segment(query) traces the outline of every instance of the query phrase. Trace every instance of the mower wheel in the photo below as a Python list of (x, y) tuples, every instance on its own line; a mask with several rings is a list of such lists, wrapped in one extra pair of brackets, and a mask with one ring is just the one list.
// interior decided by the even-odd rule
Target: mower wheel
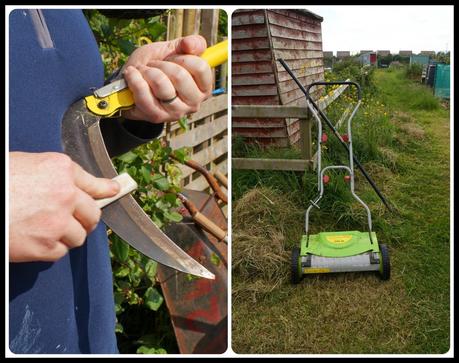
[(300, 282), (301, 278), (299, 270), (299, 266), (300, 250), (298, 247), (294, 247), (292, 251), (291, 260), (291, 281), (293, 284), (297, 284)]
[(380, 252), (381, 264), (379, 272), (382, 280), (389, 280), (390, 278), (390, 263), (389, 252), (387, 246), (388, 245), (382, 244), (378, 247), (380, 247)]

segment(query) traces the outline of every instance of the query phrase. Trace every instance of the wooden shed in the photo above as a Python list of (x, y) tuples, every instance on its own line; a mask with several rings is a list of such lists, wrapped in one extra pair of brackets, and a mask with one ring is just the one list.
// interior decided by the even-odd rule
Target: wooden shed
[[(305, 105), (305, 99), (304, 95), (279, 62), (278, 58), (283, 58), (304, 85), (324, 79), (321, 25), (323, 18), (307, 10), (285, 9), (241, 9), (234, 12), (232, 16), (232, 105)], [(245, 137), (247, 141), (256, 141), (263, 145), (271, 144), (286, 146), (296, 144), (299, 140), (300, 129), (298, 119), (274, 118), (232, 118), (232, 134)], [(321, 90), (316, 90), (314, 97), (317, 98)]]

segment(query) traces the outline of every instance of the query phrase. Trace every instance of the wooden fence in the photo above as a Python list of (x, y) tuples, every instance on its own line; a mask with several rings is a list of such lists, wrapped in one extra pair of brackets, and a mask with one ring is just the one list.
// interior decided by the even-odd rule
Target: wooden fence
[[(309, 109), (305, 106), (271, 105), (232, 105), (232, 117), (251, 118), (290, 118), (299, 119), (300, 123), (300, 139), (301, 159), (271, 159), (249, 158), (232, 158), (232, 168), (237, 169), (262, 170), (276, 170), (303, 171), (307, 168), (315, 168), (316, 160), (316, 154), (313, 154), (312, 129), (312, 125), (313, 121)], [(317, 101), (317, 105), (321, 110), (325, 110), (328, 106), (340, 96), (348, 86), (343, 85), (336, 89), (333, 93)], [(340, 125), (347, 116), (351, 109), (351, 104), (345, 111), (336, 126)]]
[[(191, 149), (190, 157), (211, 172), (219, 171), (226, 176), (228, 168), (227, 163), (228, 141), (227, 130), (228, 118), (227, 113), (228, 97), (226, 93), (217, 96), (213, 96), (204, 102), (197, 113), (192, 114), (188, 120), (189, 130), (185, 133), (177, 122), (167, 123), (161, 137), (174, 149), (186, 146)], [(167, 39), (173, 39), (192, 34), (200, 34), (205, 38), (209, 47), (217, 42), (219, 15), (219, 9), (175, 9), (168, 14), (167, 23)], [(203, 191), (210, 189), (203, 175), (184, 165), (181, 168), (183, 175), (183, 187), (194, 190)], [(218, 87), (226, 87), (227, 63), (219, 67), (217, 81)], [(217, 72), (214, 68), (213, 72), (215, 77)]]

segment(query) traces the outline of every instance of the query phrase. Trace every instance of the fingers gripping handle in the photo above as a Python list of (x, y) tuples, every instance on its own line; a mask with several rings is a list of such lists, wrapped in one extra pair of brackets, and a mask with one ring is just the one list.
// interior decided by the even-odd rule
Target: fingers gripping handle
[[(93, 95), (85, 97), (87, 108), (93, 113), (102, 117), (110, 117), (116, 114), (120, 111), (132, 108), (134, 105), (134, 98), (125, 81), (121, 79), (103, 87), (100, 89), (95, 91)], [(215, 67), (226, 62), (228, 57), (228, 39), (206, 49), (200, 56), (212, 67)], [(103, 97), (100, 97), (101, 94), (107, 95)]]
[(117, 181), (120, 185), (120, 190), (115, 196), (96, 200), (96, 203), (100, 209), (106, 206), (137, 189), (138, 185), (135, 181), (130, 175), (126, 173), (122, 173), (111, 180)]

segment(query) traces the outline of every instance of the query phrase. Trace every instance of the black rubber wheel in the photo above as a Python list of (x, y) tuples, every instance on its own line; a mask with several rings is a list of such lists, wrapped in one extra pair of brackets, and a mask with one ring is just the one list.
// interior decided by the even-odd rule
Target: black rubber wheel
[(300, 282), (301, 278), (298, 266), (299, 266), (300, 250), (298, 247), (294, 247), (292, 251), (291, 260), (291, 280), (292, 284), (297, 284)]
[(389, 280), (390, 278), (390, 263), (389, 252), (387, 247), (384, 243), (379, 246), (380, 248), (380, 252), (381, 264), (379, 272), (382, 280)]

